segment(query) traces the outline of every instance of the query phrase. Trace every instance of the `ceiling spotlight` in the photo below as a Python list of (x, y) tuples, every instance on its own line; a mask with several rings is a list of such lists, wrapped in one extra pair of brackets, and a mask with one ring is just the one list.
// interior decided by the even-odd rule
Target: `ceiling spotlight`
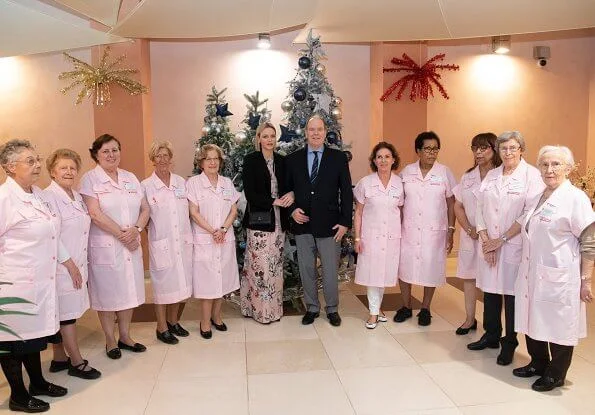
[(510, 36), (495, 36), (493, 37), (492, 38), (492, 52), (498, 54), (505, 54), (509, 52), (510, 50), (511, 43)]
[(258, 36), (258, 41), (257, 45), (259, 49), (269, 49), (271, 46), (270, 38), (270, 34), (266, 33), (260, 33)]

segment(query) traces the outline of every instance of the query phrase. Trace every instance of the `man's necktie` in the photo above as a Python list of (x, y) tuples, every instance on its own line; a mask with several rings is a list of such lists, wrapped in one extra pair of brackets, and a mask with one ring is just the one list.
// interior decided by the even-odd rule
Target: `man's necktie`
[(314, 151), (314, 157), (310, 175), (310, 180), (313, 184), (316, 179), (318, 174), (318, 151)]

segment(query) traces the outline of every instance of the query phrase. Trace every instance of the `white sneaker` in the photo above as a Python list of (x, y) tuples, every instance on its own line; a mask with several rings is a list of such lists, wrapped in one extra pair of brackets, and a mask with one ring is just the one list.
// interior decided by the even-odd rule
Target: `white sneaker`
[(375, 329), (377, 325), (377, 322), (369, 323), (371, 322), (366, 322), (365, 325), (367, 329)]
[(387, 317), (383, 314), (379, 314), (377, 318), (379, 322), (383, 322), (383, 323), (388, 321)]

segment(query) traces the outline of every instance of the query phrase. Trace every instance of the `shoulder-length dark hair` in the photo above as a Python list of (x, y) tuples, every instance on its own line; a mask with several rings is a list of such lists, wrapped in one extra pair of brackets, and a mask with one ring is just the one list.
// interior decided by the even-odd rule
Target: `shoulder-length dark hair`
[(399, 168), (400, 162), (400, 158), (394, 146), (390, 143), (382, 141), (375, 145), (369, 157), (370, 167), (373, 172), (377, 172), (377, 167), (374, 162), (377, 152), (382, 149), (388, 149), (391, 153), (394, 160), (390, 170), (394, 170), (393, 171)]
[[(472, 139), (471, 146), (488, 146), (492, 149), (493, 153), (492, 162), (494, 167), (499, 167), (502, 163), (502, 161), (496, 147), (497, 136), (494, 133), (488, 132), (478, 134)], [(467, 173), (473, 170), (477, 165), (475, 162), (474, 165), (466, 171)]]
[(91, 158), (97, 163), (98, 162), (97, 155), (99, 151), (103, 145), (109, 142), (114, 141), (118, 144), (118, 149), (121, 150), (121, 144), (119, 140), (113, 136), (109, 134), (104, 134), (96, 138), (89, 150)]

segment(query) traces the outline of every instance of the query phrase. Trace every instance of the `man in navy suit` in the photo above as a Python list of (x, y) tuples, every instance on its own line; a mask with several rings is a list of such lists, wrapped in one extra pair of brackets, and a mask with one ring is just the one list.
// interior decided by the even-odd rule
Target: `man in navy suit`
[(319, 315), (320, 305), (318, 298), (316, 255), (320, 256), (322, 267), (323, 292), (325, 299), (327, 316), (332, 326), (338, 326), (342, 323), (338, 311), (338, 269), (341, 239), (352, 223), (353, 197), (351, 181), (347, 158), (343, 152), (324, 145), (326, 134), (326, 127), (322, 118), (316, 114), (308, 120), (306, 127), (307, 146), (287, 156), (286, 191), (293, 191), (295, 200), (293, 205), (288, 208), (292, 219), (292, 230), (296, 237), (299, 269), (303, 287), (307, 313), (303, 316), (302, 324), (312, 324)]

